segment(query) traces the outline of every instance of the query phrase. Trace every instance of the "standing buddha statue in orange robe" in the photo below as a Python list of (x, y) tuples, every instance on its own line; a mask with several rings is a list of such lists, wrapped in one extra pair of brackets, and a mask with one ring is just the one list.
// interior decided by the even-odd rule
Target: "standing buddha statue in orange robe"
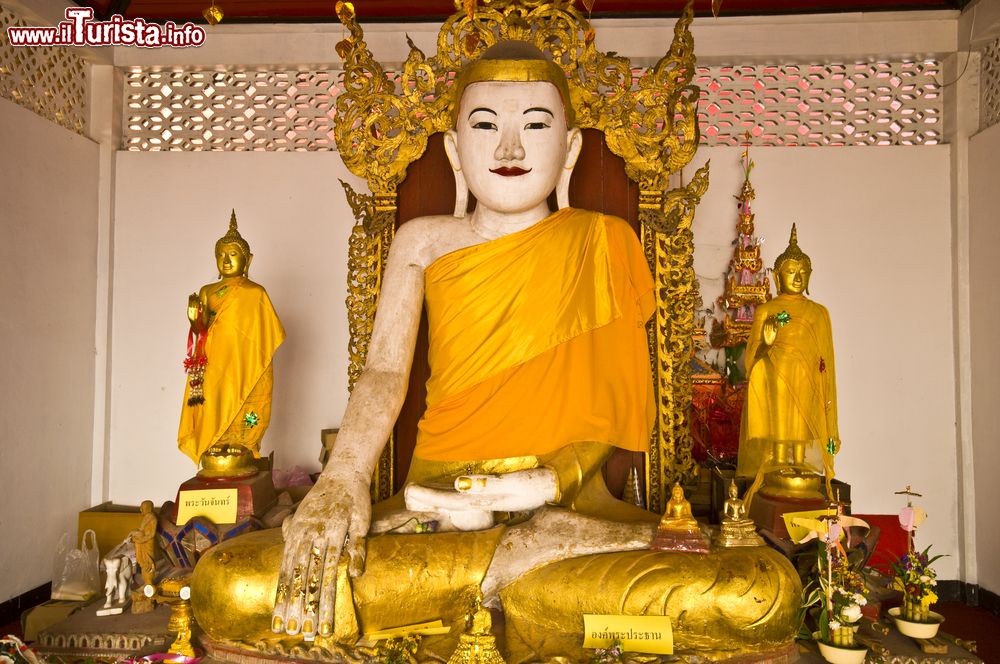
[(260, 456), (260, 442), (269, 424), (273, 380), (272, 357), (286, 335), (264, 288), (247, 277), (252, 255), (248, 244), (238, 231), (236, 217), (233, 210), (228, 232), (216, 242), (215, 251), (220, 280), (202, 287), (198, 293), (189, 296), (188, 317), (191, 327), (186, 365), (189, 377), (185, 390), (178, 435), (178, 447), (197, 464), (209, 457), (212, 467), (222, 466), (227, 474), (241, 474), (256, 469), (245, 463), (249, 455)]

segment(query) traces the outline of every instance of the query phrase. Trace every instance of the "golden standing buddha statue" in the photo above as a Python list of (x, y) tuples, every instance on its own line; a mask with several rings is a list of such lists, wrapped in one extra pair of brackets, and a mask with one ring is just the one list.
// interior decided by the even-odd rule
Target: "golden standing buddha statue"
[(758, 488), (769, 495), (808, 499), (821, 498), (819, 472), (825, 473), (828, 486), (833, 476), (833, 456), (839, 449), (834, 355), (830, 319), (826, 308), (806, 297), (812, 269), (811, 260), (798, 246), (796, 228), (793, 223), (788, 247), (775, 261), (774, 267), (779, 293), (777, 297), (757, 307), (745, 353), (748, 383), (742, 421), (737, 474), (755, 479), (744, 499), (749, 504)]
[(284, 339), (284, 331), (264, 288), (246, 277), (253, 256), (248, 243), (238, 231), (236, 217), (233, 210), (227, 233), (215, 243), (215, 256), (220, 279), (189, 296), (187, 311), (190, 328), (185, 366), (188, 376), (178, 434), (178, 448), (203, 468), (199, 475), (233, 477), (257, 472), (251, 459), (260, 456), (260, 442), (269, 424), (273, 378), (272, 357)]
[[(391, 246), (365, 369), (352, 392), (331, 457), (319, 480), (281, 531), (259, 531), (221, 543), (200, 559), (192, 581), (192, 603), (198, 622), (211, 638), (243, 641), (304, 639), (325, 647), (352, 645), (360, 634), (439, 619), (460, 624), (469, 595), (481, 591), (487, 606), (503, 609), (506, 627), (505, 651), (510, 662), (583, 659), (581, 614), (669, 615), (678, 620), (673, 634), (679, 649), (728, 655), (788, 646), (794, 634), (800, 582), (789, 563), (773, 550), (731, 550), (708, 556), (648, 551), (658, 516), (611, 498), (600, 470), (614, 446), (645, 450), (654, 413), (645, 323), (651, 311), (652, 282), (638, 238), (623, 220), (567, 207), (569, 179), (581, 145), (564, 73), (532, 45), (509, 41), (493, 47), (461, 74), (454, 129), (444, 138), (461, 202), (468, 191), (476, 197), (474, 212), (457, 203), (454, 215), (418, 218), (400, 226)], [(427, 406), (404, 493), (372, 507), (368, 482), (404, 398), (420, 314), (427, 305), (431, 370)], [(451, 636), (422, 639), (423, 654), (446, 658), (456, 647), (457, 631)], [(561, 209), (551, 212), (547, 200), (554, 189)]]

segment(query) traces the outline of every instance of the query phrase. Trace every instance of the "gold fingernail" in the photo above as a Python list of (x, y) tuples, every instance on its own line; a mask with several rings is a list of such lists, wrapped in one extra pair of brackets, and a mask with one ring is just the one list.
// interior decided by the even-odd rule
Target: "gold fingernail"
[(311, 620), (307, 619), (303, 621), (302, 633), (309, 634), (313, 633), (313, 624)]
[(287, 627), (287, 631), (290, 633), (296, 633), (298, 630), (298, 625), (297, 620), (293, 618), (288, 620)]
[(332, 625), (328, 622), (321, 622), (319, 632), (323, 636), (330, 636), (332, 632)]
[(468, 477), (459, 477), (456, 481), (456, 489), (459, 491), (469, 491), (472, 487), (472, 479)]
[(272, 632), (281, 632), (283, 628), (283, 619), (279, 616), (274, 616), (272, 623)]

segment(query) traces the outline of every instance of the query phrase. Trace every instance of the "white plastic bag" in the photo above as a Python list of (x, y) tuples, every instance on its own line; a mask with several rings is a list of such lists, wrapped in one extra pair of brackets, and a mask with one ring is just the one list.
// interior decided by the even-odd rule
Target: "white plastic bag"
[(82, 549), (75, 549), (70, 546), (69, 533), (64, 533), (57, 547), (54, 562), (54, 570), (51, 598), (57, 600), (86, 601), (96, 596), (100, 589), (98, 560), (99, 556), (95, 532), (89, 528), (82, 537)]

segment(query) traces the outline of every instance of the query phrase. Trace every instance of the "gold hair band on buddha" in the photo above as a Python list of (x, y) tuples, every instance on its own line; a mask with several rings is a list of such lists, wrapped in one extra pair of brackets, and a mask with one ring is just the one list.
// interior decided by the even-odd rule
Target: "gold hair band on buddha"
[(557, 88), (562, 98), (568, 127), (575, 126), (575, 117), (567, 77), (562, 68), (546, 56), (544, 52), (528, 42), (506, 39), (485, 50), (479, 59), (469, 64), (460, 75), (456, 84), (455, 99), (453, 106), (453, 121), (457, 123), (461, 97), (466, 87), (477, 82), (549, 82)]

